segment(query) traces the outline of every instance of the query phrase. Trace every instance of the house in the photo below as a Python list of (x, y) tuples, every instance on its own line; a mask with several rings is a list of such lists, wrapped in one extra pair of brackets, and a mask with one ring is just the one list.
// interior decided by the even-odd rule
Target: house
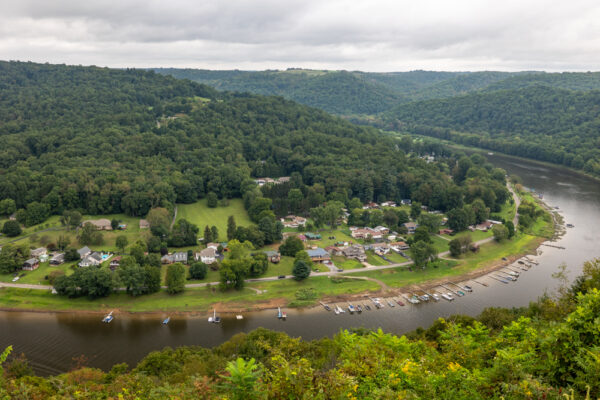
[(32, 258), (39, 258), (42, 256), (47, 254), (47, 249), (43, 247), (42, 247), (33, 250), (32, 249), (30, 253)]
[(370, 202), (366, 204), (361, 208), (365, 210), (370, 209), (378, 209), (379, 207), (380, 206), (376, 203), (374, 202)]
[(12, 213), (9, 217), (9, 220), (16, 220), (16, 212)]
[(382, 234), (382, 235), (386, 235), (390, 232), (389, 228), (382, 226), (378, 226), (372, 229), (374, 230)]
[(218, 255), (217, 250), (213, 247), (207, 247), (207, 248), (203, 250), (196, 254), (196, 259), (201, 261), (202, 263), (206, 264), (210, 264), (215, 263)]
[(97, 266), (101, 264), (103, 260), (102, 255), (101, 253), (97, 252), (93, 252), (82, 259), (79, 263), (79, 267), (84, 267)]
[(331, 259), (330, 255), (322, 248), (318, 248), (314, 249), (306, 250), (309, 256), (313, 262), (321, 262), (326, 261)]
[(373, 250), (376, 254), (381, 255), (387, 254), (389, 253), (391, 249), (389, 245), (385, 243), (375, 243), (370, 245), (369, 244), (369, 248)]
[(275, 250), (271, 251), (265, 251), (264, 253), (267, 257), (270, 262), (275, 263), (279, 263), (281, 258), (280, 253), (277, 251), (273, 251)]
[(398, 253), (402, 252), (400, 251), (408, 250), (410, 247), (403, 241), (397, 241), (399, 242), (395, 242), (389, 243), (389, 247), (394, 251)]
[(360, 239), (365, 239), (370, 238), (376, 241), (381, 239), (383, 238), (383, 234), (381, 232), (371, 228), (366, 227), (368, 228), (359, 228), (352, 230), (351, 231), (351, 235), (353, 238)]
[(384, 207), (395, 207), (397, 206), (395, 202), (391, 201), (388, 201), (381, 203), (381, 206)]
[(88, 223), (93, 225), (97, 230), (112, 230), (111, 220), (107, 219), (99, 219), (97, 220), (87, 220), (82, 222), (82, 226), (84, 226)]
[(22, 269), (28, 271), (32, 271), (38, 268), (39, 266), (39, 260), (36, 258), (33, 258), (26, 260), (23, 265)]
[(450, 235), (454, 233), (453, 229), (445, 228), (440, 230), (439, 231), (439, 235), (443, 235), (445, 234)]
[(139, 228), (142, 229), (149, 229), (150, 227), (150, 225), (148, 221), (144, 219), (140, 219), (139, 224)]
[(291, 228), (297, 228), (300, 226), (305, 226), (306, 224), (306, 218), (305, 218), (299, 216), (289, 215), (281, 219), (281, 221), (284, 227)]
[(359, 261), (359, 262), (363, 262), (367, 260), (366, 254), (363, 247), (359, 245), (352, 245), (350, 246), (344, 247), (342, 250), (342, 254), (347, 258), (355, 259)]
[(306, 239), (311, 240), (319, 240), (322, 238), (320, 234), (310, 233), (312, 232), (307, 232), (303, 235), (305, 235)]
[(297, 238), (304, 242), (306, 242), (307, 238), (304, 234), (300, 234), (296, 236), (298, 237)]
[(211, 248), (215, 250), (218, 250), (218, 248), (220, 244), (215, 242), (211, 242), (207, 244), (207, 248)]
[(325, 251), (327, 251), (330, 255), (334, 256), (338, 256), (342, 255), (342, 249), (336, 246), (327, 246), (326, 248), (325, 246)]
[(53, 255), (53, 257), (49, 260), (50, 265), (59, 265), (63, 264), (65, 260), (65, 256), (64, 253), (57, 253)]
[(266, 178), (259, 178), (255, 179), (255, 183), (259, 186), (262, 186), (268, 184), (280, 184), (285, 183), (290, 181), (290, 177), (286, 177), (274, 178), (264, 177)]
[(402, 225), (408, 230), (406, 231), (410, 234), (416, 233), (415, 232), (415, 231), (418, 226), (418, 224), (414, 222), (407, 222)]
[(176, 252), (174, 253), (165, 255), (161, 258), (161, 262), (164, 264), (170, 264), (179, 262), (182, 263), (187, 264), (188, 259), (187, 254), (187, 252)]
[(109, 266), (112, 271), (113, 271), (120, 266), (120, 262), (122, 258), (121, 256), (115, 256), (110, 262)]
[(476, 230), (487, 231), (493, 226), (493, 223), (491, 221), (487, 220), (488, 221), (483, 221), (483, 222), (475, 226), (475, 228)]
[(92, 253), (91, 249), (88, 248), (90, 247), (85, 246), (84, 247), (78, 250), (77, 251), (81, 259), (85, 258), (87, 256)]
[(401, 202), (402, 205), (411, 205), (412, 203), (411, 199), (402, 199)]

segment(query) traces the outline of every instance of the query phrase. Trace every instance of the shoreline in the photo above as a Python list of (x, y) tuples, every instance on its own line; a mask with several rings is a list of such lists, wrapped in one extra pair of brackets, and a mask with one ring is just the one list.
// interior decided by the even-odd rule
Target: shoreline
[[(563, 217), (546, 204), (544, 200), (535, 198), (536, 202), (541, 205), (552, 218), (553, 234), (551, 238), (537, 237), (531, 242), (535, 244), (534, 249), (530, 249), (506, 256), (507, 260), (493, 260), (489, 264), (457, 276), (440, 277), (417, 284), (412, 284), (375, 291), (331, 296), (326, 295), (316, 299), (313, 304), (299, 307), (288, 307), (289, 303), (286, 298), (274, 298), (253, 303), (250, 307), (234, 302), (227, 303), (217, 302), (212, 304), (211, 308), (219, 308), (219, 314), (236, 314), (272, 310), (278, 307), (285, 307), (297, 310), (311, 309), (319, 307), (321, 302), (330, 303), (363, 300), (368, 297), (392, 297), (415, 291), (430, 290), (446, 282), (458, 283), (479, 278), (507, 266), (528, 255), (537, 255), (540, 247), (546, 242), (553, 242), (563, 236), (567, 232), (557, 219)], [(205, 315), (210, 312), (210, 308), (203, 310), (178, 310), (136, 311), (122, 310), (118, 308), (108, 308), (99, 310), (22, 308), (14, 307), (0, 307), (0, 312), (22, 312), (50, 314), (54, 313), (84, 315), (84, 314), (97, 315), (104, 314), (110, 310), (118, 314), (134, 316), (171, 315), (188, 316), (186, 317)], [(448, 260), (461, 260), (447, 257), (439, 257)], [(355, 279), (363, 279), (359, 275)]]

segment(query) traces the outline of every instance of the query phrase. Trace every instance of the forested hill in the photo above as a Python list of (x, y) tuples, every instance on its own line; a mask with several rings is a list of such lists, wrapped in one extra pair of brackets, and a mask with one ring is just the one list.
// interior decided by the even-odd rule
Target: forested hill
[(77, 209), (89, 214), (125, 213), (142, 217), (152, 207), (194, 202), (212, 191), (219, 197), (241, 197), (253, 184), (252, 177), (297, 175), (306, 185), (317, 185), (324, 197), (336, 193), (368, 201), (377, 197), (406, 198), (424, 182), (448, 186), (447, 179), (437, 166), (418, 159), (405, 157), (392, 140), (381, 136), (376, 129), (356, 126), (325, 113), (281, 98), (231, 93), (223, 94), (203, 85), (141, 70), (121, 70), (12, 62), (0, 62), (0, 199), (13, 199), (18, 209), (28, 208), (58, 214), (65, 210)]
[(344, 71), (316, 71), (302, 70), (249, 72), (251, 71), (216, 71), (185, 69), (156, 69), (155, 72), (210, 85), (220, 90), (243, 92), (267, 95), (277, 95), (339, 115), (358, 114), (375, 114), (389, 109), (394, 105), (408, 100), (394, 90), (374, 80), (366, 80), (361, 75)]
[(460, 143), (501, 151), (506, 153), (570, 166), (600, 176), (600, 91), (595, 90), (584, 92), (567, 90), (542, 86), (530, 86), (524, 88), (483, 93), (475, 93), (453, 98), (432, 100), (401, 105), (386, 115), (385, 120), (396, 129), (407, 129), (417, 133), (448, 139)]

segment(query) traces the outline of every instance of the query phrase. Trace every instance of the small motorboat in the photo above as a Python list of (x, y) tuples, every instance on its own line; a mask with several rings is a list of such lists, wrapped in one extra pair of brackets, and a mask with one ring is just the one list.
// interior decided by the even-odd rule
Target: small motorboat
[(211, 323), (220, 323), (221, 321), (220, 317), (216, 315), (216, 309), (213, 309), (213, 316), (208, 318), (208, 322)]
[(105, 316), (102, 320), (103, 323), (110, 323), (114, 319), (113, 312), (112, 310), (110, 313)]
[(352, 315), (355, 311), (355, 309), (353, 305), (349, 303), (348, 306), (348, 310)]
[(395, 307), (394, 303), (392, 301), (388, 300), (387, 301), (388, 305), (391, 307)]
[(164, 325), (167, 325), (170, 321), (170, 317), (168, 317), (162, 321), (163, 326)]
[(441, 295), (445, 299), (449, 301), (453, 301), (454, 300), (453, 296), (449, 293), (445, 293)]
[(468, 285), (465, 285), (463, 286), (466, 291), (471, 292), (473, 291), (472, 287)]
[(433, 293), (432, 296), (435, 301), (439, 301), (441, 298), (439, 294), (435, 293)]
[(397, 302), (399, 306), (405, 306), (405, 302), (404, 304), (401, 300), (397, 299), (396, 298), (396, 302)]
[(361, 305), (359, 303), (356, 307), (356, 309), (358, 313), (362, 313), (363, 310)]
[(366, 310), (370, 311), (371, 309), (371, 307), (367, 304), (364, 305), (364, 306)]
[(236, 315), (236, 319), (239, 320), (243, 320), (243, 315)]

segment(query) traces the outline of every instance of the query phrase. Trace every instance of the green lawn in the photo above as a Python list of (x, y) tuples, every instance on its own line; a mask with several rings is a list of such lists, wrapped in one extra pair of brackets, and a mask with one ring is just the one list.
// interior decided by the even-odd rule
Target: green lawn
[[(15, 283), (24, 284), (36, 284), (47, 285), (50, 283), (44, 278), (51, 272), (55, 270), (62, 270), (69, 276), (72, 272), (71, 266), (75, 263), (66, 263), (59, 266), (50, 266), (48, 262), (43, 262), (45, 263), (41, 263), (39, 268), (33, 271), (27, 271), (19, 270), (17, 271), (18, 275), (24, 275)], [(0, 274), (0, 281), (5, 282), (11, 282), (15, 275), (11, 274)]]
[(375, 252), (368, 250), (370, 251), (366, 251), (367, 258), (367, 262), (368, 264), (376, 266), (389, 265), (389, 263), (379, 256), (374, 253)]
[[(455, 236), (447, 235), (441, 235), (441, 236), (450, 240), (468, 235), (470, 235), (473, 242), (474, 242), (493, 236), (493, 234), (491, 230), (487, 232), (482, 231), (480, 230), (476, 230), (472, 232), (468, 230), (466, 231), (460, 232), (454, 235)], [(447, 251), (447, 247), (446, 245), (446, 249)]]
[[(312, 240), (308, 241), (309, 244), (317, 246), (323, 248), (334, 245), (337, 242), (352, 242), (356, 243), (359, 242), (358, 240), (353, 238), (349, 235), (344, 232), (342, 227), (338, 227), (338, 228), (332, 231), (326, 230), (317, 232), (322, 236), (322, 240)], [(334, 239), (330, 239), (331, 236)]]
[(364, 266), (358, 261), (354, 259), (349, 259), (342, 256), (333, 256), (332, 261), (337, 268), (346, 270), (351, 269), (364, 268)]
[(409, 260), (403, 257), (399, 254), (396, 253), (392, 251), (385, 256), (393, 262), (391, 263), (403, 263), (407, 261)]
[(448, 251), (449, 247), (448, 243), (450, 242), (436, 235), (432, 235), (429, 237), (431, 237), (433, 244), (434, 247), (438, 253)]
[(178, 209), (177, 220), (181, 219), (185, 219), (192, 223), (196, 224), (199, 228), (199, 237), (203, 236), (205, 226), (216, 226), (219, 232), (219, 241), (226, 241), (227, 221), (230, 215), (234, 216), (237, 226), (248, 226), (252, 224), (241, 199), (231, 199), (228, 206), (224, 207), (209, 208), (206, 204), (206, 199), (204, 199), (192, 204), (178, 204)]

